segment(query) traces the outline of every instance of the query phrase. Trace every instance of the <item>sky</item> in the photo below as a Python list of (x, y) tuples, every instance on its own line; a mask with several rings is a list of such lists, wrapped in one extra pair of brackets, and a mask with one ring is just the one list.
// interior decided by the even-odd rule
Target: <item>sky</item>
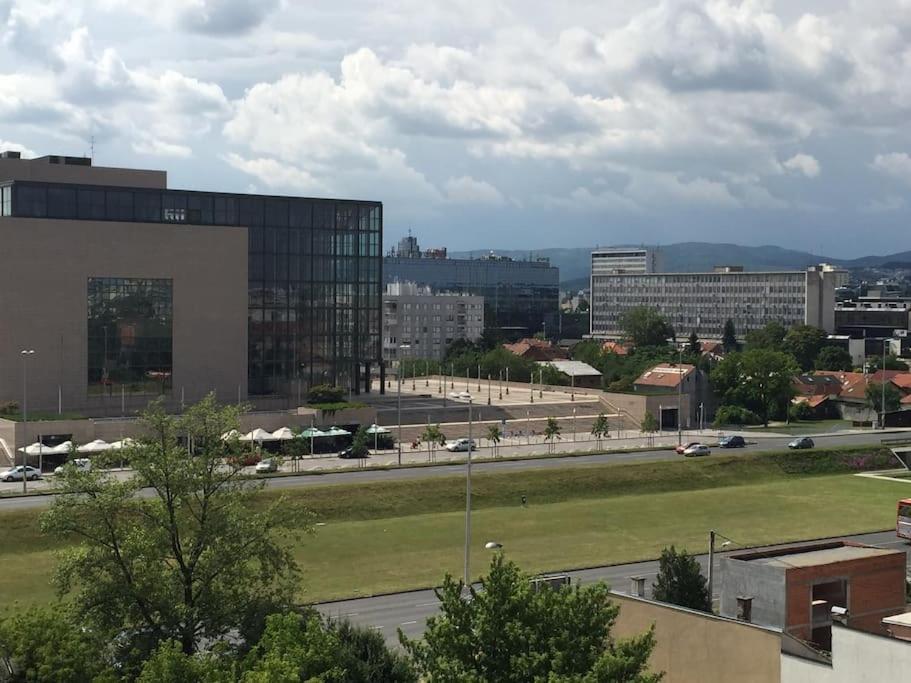
[(311, 0), (0, 0), (0, 148), (35, 154), (89, 155), (93, 146), (96, 165), (167, 169), (171, 187), (383, 200), (387, 247), (411, 229), (424, 246), (447, 246), (453, 250), (558, 247), (696, 241), (772, 244), (838, 257), (891, 253), (911, 248), (911, 0), (766, 0), (568, 1)]

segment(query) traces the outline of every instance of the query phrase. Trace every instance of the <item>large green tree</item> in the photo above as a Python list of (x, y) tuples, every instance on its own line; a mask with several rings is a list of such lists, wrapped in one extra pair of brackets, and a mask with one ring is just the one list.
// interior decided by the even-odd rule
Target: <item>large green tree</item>
[[(885, 370), (895, 370), (905, 372), (909, 370), (908, 365), (891, 354), (887, 354), (885, 358)], [(867, 357), (867, 363), (869, 371), (874, 372), (883, 368), (883, 359), (882, 355), (872, 355)]]
[[(57, 480), (55, 500), (40, 521), (44, 531), (67, 542), (55, 577), (60, 593), (69, 594), (80, 618), (94, 631), (143, 642), (148, 650), (168, 639), (176, 640), (184, 653), (193, 654), (203, 640), (216, 642), (235, 630), (245, 634), (260, 604), (271, 610), (289, 607), (297, 588), (298, 570), (284, 537), (309, 527), (309, 517), (283, 499), (253, 506), (252, 498), (263, 485), (224, 463), (230, 447), (221, 436), (237, 427), (239, 407), (219, 406), (211, 395), (179, 417), (166, 414), (161, 403), (153, 403), (141, 418), (145, 436), (127, 453), (136, 476), (123, 481), (99, 466), (88, 472), (69, 467)], [(191, 446), (180, 445), (179, 436)]]
[(451, 683), (479, 683), (574, 682), (653, 683), (660, 680), (660, 674), (647, 673), (648, 661), (655, 643), (653, 630), (627, 640), (614, 639), (610, 633), (620, 609), (610, 601), (608, 587), (602, 584), (535, 589), (527, 576), (499, 553), (493, 558), (488, 576), (481, 580), (481, 590), (470, 589), (470, 599), (465, 599), (463, 583), (447, 576), (437, 595), (441, 603), (439, 615), (429, 618), (423, 640), (411, 640), (400, 633), (400, 640), (426, 681)]
[(779, 321), (771, 321), (760, 329), (747, 332), (745, 336), (746, 350), (752, 350), (763, 349), (779, 351), (787, 332), (786, 328)]
[(656, 309), (646, 306), (639, 306), (626, 311), (620, 316), (619, 325), (628, 339), (637, 347), (664, 346), (669, 338), (674, 337), (674, 330), (664, 317)]
[(815, 369), (819, 370), (836, 371), (851, 371), (853, 367), (853, 361), (849, 352), (841, 347), (833, 346), (825, 346), (819, 352), (816, 357), (814, 365)]
[(739, 345), (738, 344), (734, 322), (730, 318), (725, 321), (723, 330), (722, 343), (725, 351), (728, 352), (736, 351)]
[(803, 370), (813, 369), (816, 358), (827, 342), (827, 334), (822, 330), (812, 325), (796, 325), (787, 332), (781, 344), (781, 350), (792, 355)]
[(678, 552), (672, 545), (662, 551), (659, 561), (659, 570), (653, 585), (653, 596), (655, 600), (707, 612), (712, 611), (711, 598), (708, 593), (707, 581), (697, 560), (684, 550)]
[(787, 407), (794, 394), (792, 379), (801, 371), (792, 355), (786, 353), (761, 348), (729, 354), (716, 366), (711, 375), (712, 385), (722, 404), (746, 408), (756, 413), (762, 420), (763, 424), (767, 424), (771, 415), (777, 413), (786, 414)]
[(900, 402), (902, 397), (901, 393), (895, 385), (890, 382), (886, 382), (884, 387), (882, 383), (875, 383), (871, 382), (866, 386), (865, 395), (867, 405), (877, 413), (881, 425), (883, 404), (887, 413), (899, 410), (901, 406)]

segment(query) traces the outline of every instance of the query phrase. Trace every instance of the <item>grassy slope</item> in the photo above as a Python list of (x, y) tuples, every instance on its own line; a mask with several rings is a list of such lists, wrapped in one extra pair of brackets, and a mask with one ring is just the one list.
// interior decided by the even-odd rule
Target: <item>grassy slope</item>
[[(479, 475), (474, 478), (474, 570), (479, 572), (487, 560), (481, 548), (491, 538), (503, 542), (511, 556), (533, 571), (629, 561), (657, 556), (663, 546), (674, 543), (694, 551), (704, 550), (706, 530), (715, 527), (745, 545), (888, 528), (894, 524), (894, 500), (911, 494), (908, 484), (865, 479), (838, 473), (858, 465), (856, 454), (838, 453), (824, 459), (819, 451), (812, 453), (711, 458), (660, 463), (581, 467), (562, 470)], [(326, 525), (299, 544), (295, 551), (305, 571), (306, 601), (433, 585), (447, 572), (460, 573), (464, 518), (464, 482), (461, 477), (352, 486), (327, 486), (294, 490), (284, 495), (304, 501)], [(30, 601), (51, 598), (49, 579), (54, 565), (53, 543), (39, 534), (35, 512), (18, 511), (1, 514), (4, 534), (0, 549), (0, 602), (7, 603), (23, 595)], [(519, 503), (522, 494), (529, 496), (527, 509)]]

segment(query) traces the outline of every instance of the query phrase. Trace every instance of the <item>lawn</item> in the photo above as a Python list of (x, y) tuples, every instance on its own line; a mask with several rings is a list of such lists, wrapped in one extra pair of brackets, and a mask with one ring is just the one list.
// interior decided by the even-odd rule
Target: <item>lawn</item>
[[(480, 574), (487, 560), (482, 546), (490, 539), (503, 543), (508, 554), (529, 570), (539, 571), (624, 562), (654, 557), (671, 542), (695, 552), (705, 550), (708, 529), (713, 528), (746, 545), (886, 529), (894, 525), (895, 500), (911, 495), (909, 484), (837, 474), (810, 474), (806, 472), (832, 469), (817, 458), (798, 453), (793, 458), (760, 455), (629, 465), (579, 467), (560, 471), (536, 471), (476, 476), (474, 483), (476, 509), (473, 515), (473, 571)], [(312, 601), (435, 585), (446, 572), (461, 573), (464, 524), (464, 480), (451, 478), (352, 486), (329, 486), (292, 490), (290, 497), (307, 502), (323, 525), (294, 549), (304, 572), (301, 600)], [(54, 566), (53, 543), (38, 533), (36, 515), (31, 510), (0, 514), (5, 534), (0, 550), (0, 603), (46, 601), (52, 596), (49, 580)], [(522, 494), (529, 498), (527, 508), (519, 502)]]
[(819, 420), (798, 421), (787, 423), (779, 423), (773, 424), (768, 427), (745, 427), (739, 428), (751, 432), (768, 432), (792, 435), (825, 434), (826, 433), (852, 429), (854, 428), (852, 422), (847, 420), (833, 419)]

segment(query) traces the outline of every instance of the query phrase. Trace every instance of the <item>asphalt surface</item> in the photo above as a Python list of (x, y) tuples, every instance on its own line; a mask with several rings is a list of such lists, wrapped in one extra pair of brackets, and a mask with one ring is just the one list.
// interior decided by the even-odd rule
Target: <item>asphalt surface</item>
[[(267, 479), (267, 487), (277, 489), (290, 489), (311, 486), (409, 480), (464, 475), (464, 459), (461, 463), (394, 469), (370, 470), (353, 469), (319, 474), (289, 475)], [(607, 453), (565, 457), (543, 457), (521, 460), (508, 460), (477, 462), (473, 464), (472, 470), (474, 474), (563, 469), (582, 466), (613, 463), (652, 462), (681, 459), (674, 451), (665, 448), (627, 453)], [(863, 433), (859, 434), (825, 435), (811, 435), (818, 447), (878, 444), (882, 437), (877, 434)], [(713, 454), (736, 455), (747, 453), (787, 449), (787, 443), (797, 437), (782, 437), (762, 437), (740, 449), (713, 449)], [(52, 501), (52, 495), (0, 498), (0, 510), (38, 508), (46, 506)], [(20, 488), (22, 483), (3, 486)]]
[[(408, 592), (323, 603), (316, 606), (323, 614), (336, 618), (347, 618), (353, 622), (381, 632), (388, 643), (397, 644), (399, 628), (407, 637), (417, 637), (423, 633), (427, 618), (438, 612), (439, 603), (433, 590), (418, 590)], [(631, 576), (646, 578), (647, 596), (651, 595), (651, 586), (657, 574), (658, 562), (654, 560), (627, 564), (606, 566), (565, 572), (574, 580), (584, 584), (599, 581), (605, 581), (618, 592), (629, 592)], [(845, 539), (886, 548), (907, 549), (908, 542), (897, 538), (894, 531), (888, 531), (845, 537)], [(714, 598), (718, 598), (721, 585), (720, 559), (725, 553), (716, 553)], [(708, 555), (699, 555), (698, 559), (703, 569), (703, 573), (707, 574)]]

